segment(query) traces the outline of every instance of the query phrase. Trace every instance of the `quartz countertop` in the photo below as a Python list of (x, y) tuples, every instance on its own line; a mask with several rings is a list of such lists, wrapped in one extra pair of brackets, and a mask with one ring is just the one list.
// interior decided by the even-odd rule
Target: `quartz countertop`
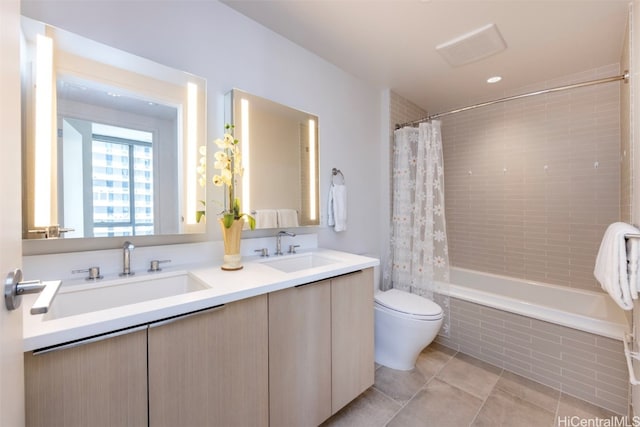
[[(307, 268), (292, 272), (284, 272), (267, 265), (270, 261), (290, 259), (297, 255), (272, 256), (268, 258), (255, 257), (243, 257), (243, 269), (236, 271), (222, 271), (219, 265), (196, 265), (185, 267), (165, 268), (159, 273), (140, 273), (130, 280), (143, 280), (155, 277), (159, 278), (179, 274), (188, 274), (207, 285), (207, 289), (96, 311), (48, 320), (46, 314), (32, 315), (28, 311), (38, 295), (30, 295), (23, 297), (22, 305), (24, 316), (23, 326), (24, 336), (23, 345), (25, 351), (41, 349), (133, 327), (247, 298), (341, 275), (379, 265), (378, 259), (327, 249), (314, 249), (299, 252), (298, 257), (310, 252), (334, 260), (330, 265)], [(59, 293), (69, 292), (75, 286), (88, 286), (82, 278), (64, 282)], [(123, 279), (115, 277), (107, 277), (97, 284), (122, 283)]]

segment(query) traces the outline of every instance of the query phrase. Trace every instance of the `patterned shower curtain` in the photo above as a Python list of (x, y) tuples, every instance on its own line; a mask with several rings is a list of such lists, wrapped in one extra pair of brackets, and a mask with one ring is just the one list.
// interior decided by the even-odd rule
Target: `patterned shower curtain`
[(406, 127), (395, 131), (393, 151), (393, 206), (389, 257), (383, 276), (385, 289), (395, 288), (414, 293), (434, 301), (440, 305), (444, 312), (444, 320), (441, 334), (449, 336), (449, 266), (444, 203), (444, 179), (442, 145), (440, 121), (433, 121), (429, 123), (421, 123), (418, 128)]

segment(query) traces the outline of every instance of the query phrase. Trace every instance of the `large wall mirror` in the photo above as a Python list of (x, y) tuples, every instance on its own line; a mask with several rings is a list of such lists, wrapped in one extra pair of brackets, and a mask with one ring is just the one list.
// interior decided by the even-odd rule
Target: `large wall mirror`
[(248, 93), (235, 88), (226, 95), (226, 121), (235, 125), (235, 135), (242, 145), (244, 172), (239, 192), (236, 196), (240, 199), (243, 211), (251, 213), (256, 220), (256, 228), (281, 228), (319, 225), (318, 168), (318, 117)]
[(23, 112), (23, 239), (75, 239), (106, 237), (174, 235), (205, 232), (205, 224), (196, 222), (199, 200), (204, 199), (205, 189), (199, 185), (196, 171), (198, 146), (205, 143), (206, 113), (206, 84), (205, 79), (144, 59), (23, 16), (22, 76)]

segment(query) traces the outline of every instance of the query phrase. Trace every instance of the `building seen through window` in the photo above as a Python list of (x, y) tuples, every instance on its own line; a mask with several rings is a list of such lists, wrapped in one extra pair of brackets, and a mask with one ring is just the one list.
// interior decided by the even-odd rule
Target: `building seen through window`
[(93, 196), (93, 237), (146, 235), (152, 235), (154, 231), (153, 156), (153, 133), (96, 123), (92, 123), (91, 167)]

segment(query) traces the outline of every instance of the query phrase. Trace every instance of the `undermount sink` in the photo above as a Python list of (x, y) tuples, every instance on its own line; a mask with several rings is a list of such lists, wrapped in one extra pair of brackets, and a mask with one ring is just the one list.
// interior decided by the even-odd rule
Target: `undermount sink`
[(52, 304), (44, 319), (50, 320), (128, 305), (156, 299), (179, 295), (202, 290), (209, 289), (209, 286), (193, 277), (186, 272), (181, 273), (158, 276), (153, 275), (133, 276), (126, 278), (111, 280), (102, 282), (98, 281), (61, 289)]
[(333, 264), (337, 263), (340, 261), (311, 252), (307, 253), (304, 253), (292, 255), (287, 255), (281, 258), (272, 258), (262, 261), (264, 264), (272, 268), (285, 272), (290, 273)]

